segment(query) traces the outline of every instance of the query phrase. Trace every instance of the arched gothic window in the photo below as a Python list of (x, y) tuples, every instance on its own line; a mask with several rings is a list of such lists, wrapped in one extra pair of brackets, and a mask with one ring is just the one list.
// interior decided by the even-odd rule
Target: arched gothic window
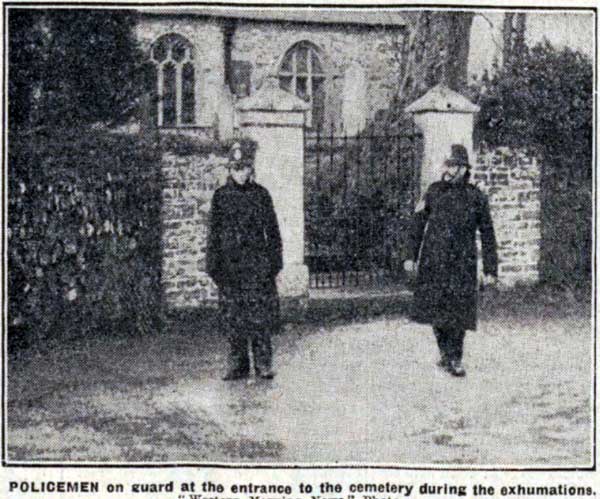
[(191, 125), (195, 124), (195, 105), (196, 101), (195, 90), (195, 73), (192, 44), (183, 36), (176, 34), (168, 34), (160, 37), (151, 47), (151, 59), (155, 66), (155, 77), (157, 101), (155, 122), (159, 126), (172, 126)]
[(325, 111), (325, 100), (326, 94), (325, 87), (326, 79), (318, 49), (309, 42), (299, 42), (290, 48), (286, 53), (281, 64), (278, 75), (281, 88), (294, 94), (310, 104), (311, 108), (308, 114), (307, 125), (313, 128), (319, 128), (323, 126)]

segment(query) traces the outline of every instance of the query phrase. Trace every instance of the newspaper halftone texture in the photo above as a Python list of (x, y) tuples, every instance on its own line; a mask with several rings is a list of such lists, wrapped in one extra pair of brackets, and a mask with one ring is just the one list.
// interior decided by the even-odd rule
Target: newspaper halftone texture
[[(265, 7), (122, 4), (120, 9), (6, 5), (6, 209), (5, 434), (4, 462), (11, 464), (182, 464), (464, 469), (590, 469), (594, 461), (593, 207), (594, 86), (596, 10), (571, 7), (558, 10), (367, 6)], [(232, 151), (256, 151), (248, 168), (232, 165)]]

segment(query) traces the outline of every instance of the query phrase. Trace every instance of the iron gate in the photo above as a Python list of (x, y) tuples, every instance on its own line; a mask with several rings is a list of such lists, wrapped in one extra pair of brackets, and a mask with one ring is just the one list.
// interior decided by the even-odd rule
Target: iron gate
[(352, 137), (335, 135), (333, 126), (329, 134), (305, 135), (305, 260), (310, 272), (310, 286), (314, 288), (370, 285), (396, 282), (403, 277), (402, 262), (406, 257), (406, 249), (419, 178), (420, 136), (413, 127), (402, 133), (389, 134), (385, 131), (377, 133), (372, 125), (367, 132)]

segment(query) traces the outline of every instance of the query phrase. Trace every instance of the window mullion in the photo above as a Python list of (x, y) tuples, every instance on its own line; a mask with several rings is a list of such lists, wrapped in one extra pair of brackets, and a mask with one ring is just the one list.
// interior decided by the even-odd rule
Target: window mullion
[(310, 50), (308, 50), (307, 59), (307, 94), (309, 98), (309, 102), (313, 103), (312, 102), (312, 62), (313, 52)]
[(308, 103), (310, 107), (308, 114), (308, 122), (310, 126), (312, 126), (313, 110), (312, 80), (312, 63), (313, 51), (309, 48), (307, 51), (307, 91)]
[(157, 90), (158, 94), (158, 98), (157, 107), (158, 105), (157, 122), (158, 126), (163, 126), (164, 112), (163, 114), (164, 98), (164, 69), (163, 64), (159, 64), (158, 67)]
[(295, 49), (292, 53), (292, 93), (297, 96), (297, 83), (296, 78), (297, 80), (296, 54), (297, 50)]
[(175, 64), (175, 72), (176, 76), (175, 80), (176, 102), (176, 125), (179, 126), (182, 124), (182, 105), (183, 100), (182, 95), (183, 91), (182, 86), (183, 86), (182, 79), (182, 70), (183, 66), (180, 64)]

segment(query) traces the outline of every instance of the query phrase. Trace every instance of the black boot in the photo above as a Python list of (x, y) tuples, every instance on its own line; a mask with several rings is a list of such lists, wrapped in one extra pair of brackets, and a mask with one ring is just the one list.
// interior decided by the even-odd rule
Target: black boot
[(272, 369), (272, 348), (270, 331), (266, 330), (254, 331), (251, 340), (251, 344), (253, 352), (255, 373), (258, 378), (269, 380), (274, 378), (275, 374)]
[(228, 362), (229, 367), (227, 372), (221, 379), (225, 381), (229, 381), (247, 378), (250, 372), (250, 363), (248, 347), (248, 338), (245, 331), (232, 331), (229, 335), (229, 344), (230, 348)]
[(434, 327), (433, 329), (436, 340), (440, 354), (440, 359), (437, 363), (437, 366), (447, 371), (449, 370), (450, 362), (450, 358), (448, 348), (448, 336), (447, 332), (442, 328), (438, 327)]
[(248, 378), (249, 374), (249, 371), (245, 371), (233, 369), (234, 370), (229, 370), (222, 378), (223, 381), (229, 381), (243, 379)]
[(462, 364), (463, 350), (465, 331), (461, 329), (453, 329), (450, 333), (449, 340), (450, 364), (449, 371), (453, 376), (460, 377), (465, 377), (466, 372)]
[(451, 360), (449, 364), (448, 371), (451, 374), (456, 377), (463, 377), (467, 374), (462, 364), (461, 360), (454, 359), (456, 360)]

